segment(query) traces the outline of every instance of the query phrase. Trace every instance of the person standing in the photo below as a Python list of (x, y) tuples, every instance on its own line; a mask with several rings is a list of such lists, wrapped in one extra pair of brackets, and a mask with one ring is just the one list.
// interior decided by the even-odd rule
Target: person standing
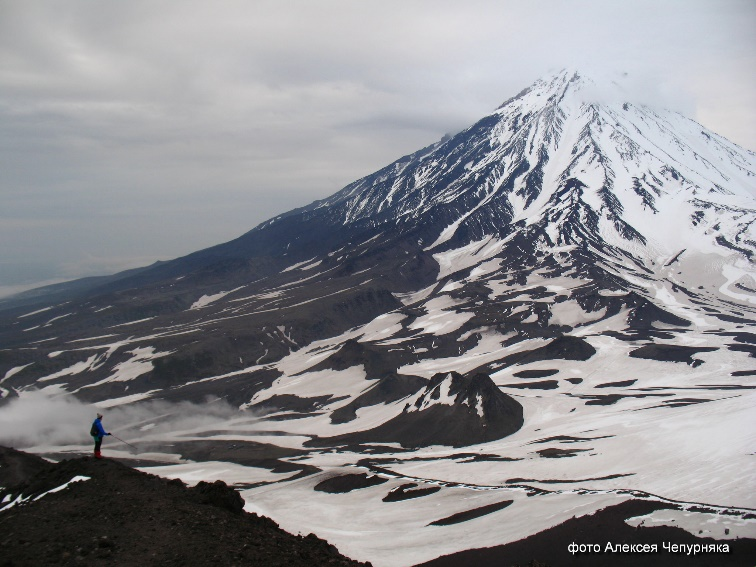
[(93, 423), (90, 433), (94, 439), (94, 454), (95, 458), (100, 459), (102, 458), (101, 451), (101, 445), (103, 437), (111, 434), (105, 431), (101, 422), (102, 418), (102, 414), (98, 413), (96, 418)]

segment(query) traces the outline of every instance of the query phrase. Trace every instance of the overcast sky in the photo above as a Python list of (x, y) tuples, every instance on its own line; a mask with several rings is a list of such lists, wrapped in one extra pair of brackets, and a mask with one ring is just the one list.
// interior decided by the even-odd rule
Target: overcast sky
[(540, 77), (565, 67), (631, 74), (653, 91), (652, 97), (751, 150), (756, 148), (756, 3), (751, 0), (535, 0), (501, 1), (386, 0), (162, 1), (0, 0), (0, 294), (55, 280), (109, 273), (172, 258), (235, 238), (270, 217), (334, 193), (348, 183), (472, 123)]

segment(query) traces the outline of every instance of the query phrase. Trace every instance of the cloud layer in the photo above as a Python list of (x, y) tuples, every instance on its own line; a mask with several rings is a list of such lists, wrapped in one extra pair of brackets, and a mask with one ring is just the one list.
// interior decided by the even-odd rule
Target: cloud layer
[[(105, 430), (136, 446), (138, 451), (152, 449), (159, 445), (161, 439), (198, 430), (203, 431), (227, 428), (229, 419), (252, 418), (251, 412), (241, 413), (221, 400), (210, 400), (200, 405), (187, 402), (171, 403), (159, 400), (147, 401), (105, 409), (82, 402), (65, 391), (53, 389), (24, 391), (0, 406), (0, 445), (21, 449), (73, 445), (87, 445), (92, 441), (88, 433), (98, 411), (104, 415), (103, 423)], [(151, 441), (143, 441), (142, 436), (147, 436)], [(121, 445), (115, 440), (111, 439), (111, 443)]]

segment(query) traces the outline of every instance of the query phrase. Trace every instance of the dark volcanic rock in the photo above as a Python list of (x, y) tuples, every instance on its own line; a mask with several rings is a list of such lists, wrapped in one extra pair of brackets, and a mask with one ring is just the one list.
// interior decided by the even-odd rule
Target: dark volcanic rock
[(572, 457), (581, 452), (585, 452), (591, 449), (572, 449), (552, 448), (548, 448), (537, 451), (540, 456), (546, 458), (559, 458)]
[(545, 346), (532, 350), (516, 353), (505, 358), (503, 361), (507, 366), (517, 364), (521, 365), (546, 360), (573, 360), (584, 361), (590, 359), (596, 352), (595, 348), (582, 338), (565, 335), (555, 339)]
[(10, 448), (4, 447), (0, 447), (0, 488), (17, 485), (27, 481), (43, 471), (50, 469), (54, 465), (38, 456), (26, 453)]
[(523, 424), (522, 408), (518, 402), (502, 392), (487, 375), (480, 373), (468, 378), (454, 372), (444, 374), (436, 374), (422, 393), (412, 404), (408, 403), (401, 414), (373, 429), (329, 438), (314, 439), (307, 443), (312, 446), (328, 446), (369, 442), (398, 442), (405, 447), (417, 447), (435, 445), (446, 445), (461, 447), (503, 438), (517, 431)]
[(374, 475), (369, 476), (365, 473), (356, 473), (337, 476), (324, 480), (315, 486), (314, 490), (323, 492), (334, 493), (347, 493), (356, 490), (385, 483), (387, 479)]
[(381, 500), (384, 502), (395, 502), (422, 497), (432, 494), (441, 490), (441, 488), (437, 486), (417, 488), (415, 483), (407, 483), (393, 489)]
[(233, 513), (238, 514), (242, 513), (245, 504), (243, 499), (238, 492), (227, 486), (222, 480), (217, 480), (212, 483), (201, 481), (194, 487), (188, 490), (193, 496), (195, 501), (231, 511)]
[[(290, 535), (282, 530), (270, 519), (242, 512), (241, 496), (221, 482), (205, 483), (189, 490), (178, 480), (169, 480), (137, 471), (110, 459), (96, 460), (85, 456), (45, 467), (34, 476), (24, 479), (23, 484), (0, 493), (0, 498), (5, 495), (31, 497), (28, 501), (0, 512), (0, 564), (11, 566), (64, 565), (124, 566), (145, 565), (185, 565), (189, 566), (244, 565), (267, 566), (362, 565), (339, 554), (335, 547), (311, 534), (306, 537)], [(66, 488), (34, 500), (36, 496), (67, 483), (76, 476), (84, 476), (90, 479), (72, 483)], [(24, 458), (11, 455), (23, 466)]]
[(677, 362), (684, 362), (694, 367), (704, 363), (698, 359), (693, 359), (693, 355), (702, 352), (716, 351), (718, 347), (693, 347), (677, 345), (661, 344), (649, 344), (629, 352), (629, 356), (636, 358), (648, 359), (660, 361)]
[(624, 387), (628, 387), (633, 385), (637, 380), (627, 380), (600, 384), (595, 386), (597, 388)]
[(620, 394), (609, 394), (605, 395), (592, 395), (578, 396), (582, 399), (586, 399), (586, 405), (612, 405), (624, 398), (627, 397)]
[(737, 371), (731, 372), (731, 376), (737, 377), (748, 376), (756, 376), (756, 370), (745, 370), (741, 371)]
[(748, 344), (740, 344), (736, 345), (732, 344), (727, 345), (728, 350), (739, 352), (745, 352), (749, 353), (750, 357), (756, 358), (756, 345)]
[(540, 370), (535, 369), (531, 370), (525, 370), (513, 373), (513, 376), (520, 378), (539, 378), (551, 376), (556, 374), (560, 371), (558, 369), (554, 369)]
[(546, 381), (530, 382), (520, 383), (506, 384), (501, 386), (505, 388), (526, 389), (535, 389), (550, 390), (558, 388), (558, 380), (544, 380)]
[(429, 524), (431, 526), (444, 526), (451, 525), (467, 521), (496, 512), (507, 507), (513, 503), (512, 499), (504, 501), (461, 512), (445, 518), (434, 521)]
[(271, 413), (279, 411), (285, 411), (305, 413), (312, 412), (320, 408), (331, 399), (331, 396), (320, 396), (308, 398), (298, 396), (291, 394), (284, 394), (282, 395), (275, 395), (252, 406), (255, 410), (267, 413)]

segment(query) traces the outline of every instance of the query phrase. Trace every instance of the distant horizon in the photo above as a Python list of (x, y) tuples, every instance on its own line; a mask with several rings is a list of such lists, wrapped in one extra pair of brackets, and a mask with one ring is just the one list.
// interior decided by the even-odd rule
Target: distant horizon
[(631, 73), (643, 97), (678, 111), (748, 150), (756, 150), (756, 38), (752, 32), (756, 6), (747, 0), (641, 1), (628, 5), (586, 0), (566, 4), (553, 0), (540, 0), (529, 3), (472, 1), (464, 6), (446, 2), (344, 2), (247, 3), (225, 0), (213, 4), (132, 2), (97, 6), (78, 0), (61, 5), (50, 0), (35, 2), (10, 1), (0, 6), (0, 121), (6, 132), (0, 153), (0, 241), (0, 297), (51, 284), (147, 266), (232, 240), (272, 217), (336, 193), (346, 185), (475, 122), (539, 78), (562, 68)]

